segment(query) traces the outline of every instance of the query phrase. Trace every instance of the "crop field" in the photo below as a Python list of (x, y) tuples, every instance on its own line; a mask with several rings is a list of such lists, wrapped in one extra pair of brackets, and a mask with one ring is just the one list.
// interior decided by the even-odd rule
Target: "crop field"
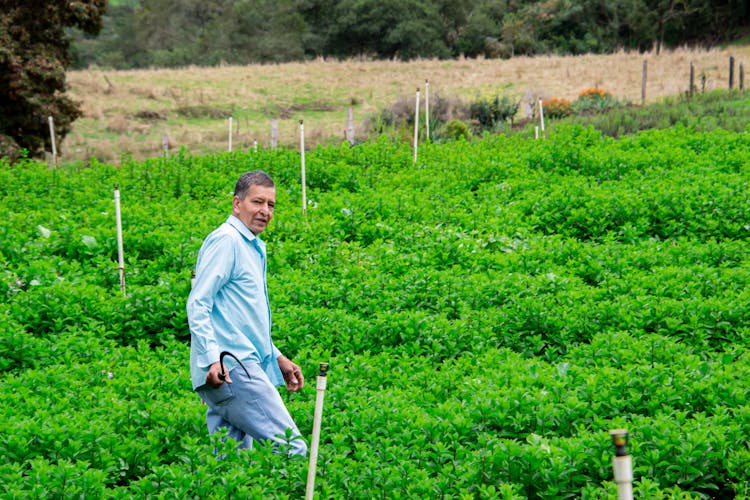
[[(318, 362), (329, 362), (315, 498), (616, 499), (609, 429), (629, 429), (636, 499), (750, 498), (750, 133), (725, 131), (699, 132), (681, 126), (613, 139), (581, 126), (560, 126), (544, 140), (490, 134), (479, 140), (423, 144), (416, 164), (409, 145), (384, 139), (353, 146), (322, 146), (306, 152), (307, 206), (302, 214), (299, 153), (291, 149), (259, 149), (194, 156), (184, 152), (164, 158), (50, 168), (41, 162), (0, 163), (0, 419), (0, 498), (298, 499), (304, 496), (307, 461), (276, 454), (268, 447), (234, 453), (233, 444), (207, 435), (202, 404), (190, 388), (185, 304), (197, 251), (205, 235), (228, 217), (235, 178), (249, 169), (265, 169), (277, 180), (277, 214), (264, 236), (269, 248), (269, 288), (276, 344), (303, 368), (308, 383), (301, 393), (281, 392), (304, 437), (311, 436)], [(113, 186), (120, 188), (124, 239), (126, 294), (120, 291)]]

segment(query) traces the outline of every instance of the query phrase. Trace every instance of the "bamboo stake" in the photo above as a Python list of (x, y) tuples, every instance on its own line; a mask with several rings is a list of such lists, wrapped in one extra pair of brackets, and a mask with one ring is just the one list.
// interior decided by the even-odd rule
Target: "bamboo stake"
[(306, 217), (306, 182), (305, 159), (305, 152), (304, 131), (304, 127), (303, 120), (299, 120), (300, 130), (300, 144), (301, 166), (301, 180), (302, 202), (302, 212)]
[(120, 286), (122, 294), (125, 295), (126, 291), (125, 284), (124, 261), (122, 227), (120, 203), (120, 193), (118, 184), (115, 184), (114, 195), (117, 235), (118, 253), (118, 257), (120, 280)]
[(413, 162), (416, 163), (418, 155), (418, 132), (419, 114), (420, 92), (419, 86), (416, 90), (416, 100), (414, 120), (414, 153)]
[(316, 381), (316, 401), (314, 413), (313, 430), (310, 452), (307, 481), (306, 490), (306, 500), (312, 500), (314, 493), (314, 486), (318, 453), (324, 396), (326, 388), (328, 363), (320, 363), (319, 368), (319, 372)]

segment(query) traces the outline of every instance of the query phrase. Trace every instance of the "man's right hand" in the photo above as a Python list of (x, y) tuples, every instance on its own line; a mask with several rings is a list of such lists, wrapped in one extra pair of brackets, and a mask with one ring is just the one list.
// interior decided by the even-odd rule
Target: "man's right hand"
[(209, 371), (206, 378), (206, 383), (210, 386), (214, 388), (219, 388), (224, 382), (233, 383), (228, 373), (226, 373), (223, 381), (219, 376), (222, 370), (220, 362), (217, 361), (210, 366)]

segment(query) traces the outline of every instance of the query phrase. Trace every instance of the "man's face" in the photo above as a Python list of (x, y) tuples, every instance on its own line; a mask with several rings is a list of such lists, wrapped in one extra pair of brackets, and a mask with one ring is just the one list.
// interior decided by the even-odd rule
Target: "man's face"
[(272, 218), (274, 210), (276, 195), (275, 188), (256, 185), (252, 185), (249, 189), (245, 198), (241, 199), (235, 195), (233, 199), (233, 215), (240, 219), (251, 232), (256, 235), (260, 234), (267, 226)]

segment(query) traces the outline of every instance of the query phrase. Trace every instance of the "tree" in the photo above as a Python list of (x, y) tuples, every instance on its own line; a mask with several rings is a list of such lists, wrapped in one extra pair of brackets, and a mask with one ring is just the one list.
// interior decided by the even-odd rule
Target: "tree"
[(42, 1), (38, 0), (0, 0), (0, 117), (0, 155), (14, 158), (24, 147), (31, 156), (42, 156), (46, 144), (50, 143), (48, 123), (49, 115), (54, 118), (56, 136), (61, 141), (70, 130), (72, 122), (81, 114), (78, 104), (65, 95), (66, 88), (65, 71), (71, 62), (70, 41), (64, 29), (75, 27), (93, 35), (101, 29), (101, 17), (106, 7), (106, 0), (67, 1), (63, 0)]

